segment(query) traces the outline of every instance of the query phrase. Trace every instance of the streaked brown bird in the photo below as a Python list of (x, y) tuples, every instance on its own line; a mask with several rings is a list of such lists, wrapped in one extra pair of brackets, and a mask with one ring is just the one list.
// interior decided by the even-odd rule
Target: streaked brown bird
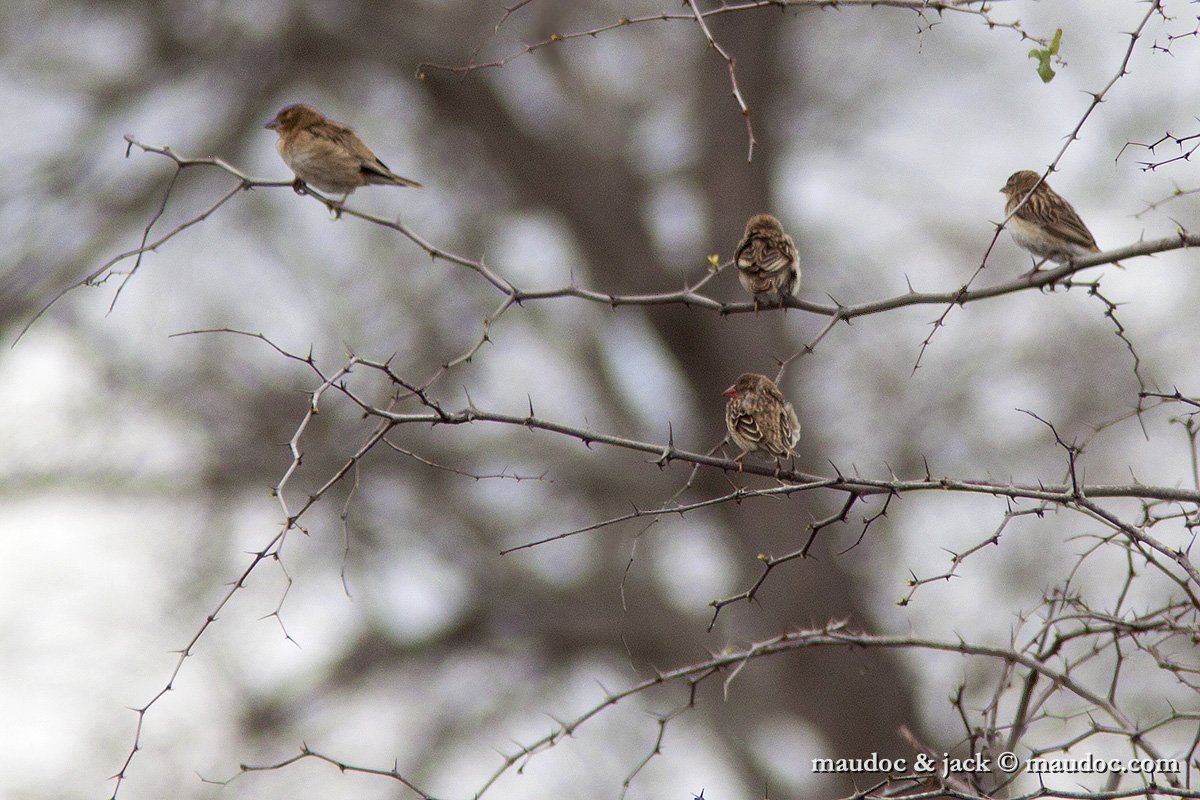
[(299, 193), (308, 184), (326, 193), (342, 195), (342, 204), (355, 189), (368, 184), (381, 184), (420, 188), (421, 184), (395, 174), (367, 147), (350, 127), (329, 119), (313, 107), (305, 104), (294, 104), (283, 107), (265, 127), (278, 133), (277, 149), (285, 162), (296, 175), (294, 186)]
[[(1007, 224), (1010, 234), (1018, 244), (1038, 258), (1063, 263), (1085, 254), (1100, 252), (1094, 238), (1073, 207), (1044, 181), (1038, 184), (1041, 175), (1029, 169), (1015, 172), (1000, 191), (1006, 195), (1005, 213), (1012, 214)], [(1027, 194), (1029, 198), (1017, 209)]]
[(754, 296), (756, 305), (762, 295), (776, 294), (782, 303), (784, 296), (797, 294), (800, 286), (801, 274), (797, 251), (792, 238), (786, 233), (778, 219), (770, 214), (763, 213), (752, 216), (747, 223), (744, 235), (735, 252), (734, 259), (738, 269), (738, 277), (743, 288)]
[(800, 437), (801, 427), (792, 404), (786, 401), (776, 384), (768, 377), (755, 373), (744, 373), (723, 394), (727, 399), (725, 415), (728, 432), (732, 440), (743, 452), (735, 459), (739, 464), (749, 452), (775, 459), (777, 466), (782, 458), (796, 455), (794, 448)]

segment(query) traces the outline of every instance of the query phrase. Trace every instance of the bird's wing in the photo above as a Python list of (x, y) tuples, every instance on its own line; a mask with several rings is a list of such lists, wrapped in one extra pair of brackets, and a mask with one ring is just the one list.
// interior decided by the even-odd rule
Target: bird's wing
[(367, 173), (391, 180), (397, 177), (365, 144), (355, 132), (348, 126), (332, 120), (326, 120), (320, 126), (319, 134), (327, 138), (335, 144), (343, 148), (359, 163), (360, 169)]
[(1017, 217), (1038, 225), (1054, 236), (1092, 251), (1100, 252), (1093, 236), (1070, 203), (1043, 185), (1040, 189), (1046, 189), (1045, 193), (1037, 190), (1016, 213)]
[(794, 248), (789, 252), (787, 242), (782, 249), (776, 246), (770, 239), (755, 236), (743, 241), (736, 254), (736, 260), (739, 268), (753, 272), (769, 274), (777, 273), (788, 269), (794, 262)]
[(780, 427), (782, 443), (785, 445), (789, 453), (792, 453), (794, 447), (799, 440), (801, 427), (793, 406), (789, 403), (785, 403), (780, 415)]
[(1063, 214), (1052, 224), (1047, 228), (1061, 238), (1079, 245), (1091, 251), (1099, 252), (1099, 248), (1092, 234), (1073, 210), (1068, 207), (1068, 213)]
[(752, 265), (754, 261), (754, 252), (748, 252), (752, 244), (755, 240), (751, 237), (747, 237), (740, 242), (735, 250), (734, 259), (737, 266), (744, 269)]
[(749, 442), (760, 443), (763, 439), (763, 435), (753, 414), (746, 411), (740, 411), (733, 420), (733, 426), (742, 437)]
[[(356, 135), (351, 132), (357, 145), (354, 152), (359, 161), (369, 183), (391, 183), (414, 188), (421, 188), (421, 184), (396, 174), (366, 147)], [(373, 175), (383, 179), (382, 181), (373, 180)]]
[(792, 406), (776, 388), (768, 386), (763, 388), (763, 412), (777, 412), (777, 417), (770, 435), (765, 436), (763, 444), (775, 457), (780, 458), (792, 454), (792, 446), (798, 438), (799, 423)]
[(306, 169), (332, 168), (336, 171), (352, 171), (355, 161), (344, 145), (325, 131), (315, 127), (311, 127), (296, 132), (287, 142), (281, 138), (279, 148), (284, 157), (299, 162)]

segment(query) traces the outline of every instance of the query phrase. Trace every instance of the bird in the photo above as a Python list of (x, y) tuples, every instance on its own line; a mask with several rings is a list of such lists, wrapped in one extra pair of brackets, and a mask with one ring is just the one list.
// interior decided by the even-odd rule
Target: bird
[(722, 395), (727, 398), (725, 414), (727, 428), (731, 439), (743, 452), (735, 458), (740, 470), (744, 456), (750, 453), (776, 459), (777, 470), (782, 458), (796, 455), (794, 448), (800, 438), (801, 426), (793, 407), (770, 378), (756, 373), (743, 373)]
[(342, 195), (339, 207), (355, 189), (368, 184), (379, 184), (421, 188), (421, 184), (393, 173), (362, 141), (350, 127), (326, 117), (312, 106), (300, 103), (283, 107), (264, 127), (278, 133), (277, 149), (284, 161), (295, 174), (294, 189), (301, 194), (309, 184), (324, 192)]
[(738, 269), (738, 277), (742, 287), (754, 297), (756, 308), (761, 296), (775, 293), (781, 302), (785, 296), (797, 294), (800, 285), (801, 275), (797, 251), (794, 243), (777, 218), (767, 213), (760, 213), (751, 217), (747, 223), (743, 237), (736, 249), (734, 259)]
[[(1006, 195), (1005, 213), (1010, 215), (1007, 226), (1013, 239), (1022, 247), (1043, 261), (1048, 259), (1061, 264), (1087, 254), (1101, 252), (1093, 236), (1072, 206), (1046, 183), (1036, 171), (1022, 170), (1011, 175), (1000, 191)], [(1037, 272), (1040, 262), (1026, 275)]]

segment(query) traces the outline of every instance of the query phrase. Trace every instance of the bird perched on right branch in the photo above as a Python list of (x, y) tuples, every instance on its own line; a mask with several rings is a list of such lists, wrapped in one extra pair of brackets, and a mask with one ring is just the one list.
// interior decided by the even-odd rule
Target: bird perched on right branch
[(758, 373), (743, 373), (723, 394), (727, 399), (725, 418), (731, 440), (743, 451), (735, 460), (740, 465), (749, 452), (775, 459), (777, 470), (782, 458), (796, 455), (794, 448), (800, 437), (801, 427), (794, 409), (771, 379)]
[(801, 275), (796, 247), (791, 237), (786, 233), (778, 219), (771, 214), (763, 213), (752, 216), (747, 223), (743, 238), (737, 247), (734, 258), (738, 271), (738, 277), (743, 288), (754, 296), (756, 307), (761, 296), (775, 293), (782, 304), (784, 296), (796, 294), (799, 290)]
[[(1013, 239), (1022, 247), (1040, 259), (1064, 263), (1086, 254), (1100, 252), (1094, 238), (1073, 207), (1044, 181), (1039, 184), (1040, 174), (1030, 170), (1022, 170), (1011, 175), (1001, 191), (1006, 197), (1005, 214), (1011, 214), (1007, 227)], [(1040, 262), (1026, 276), (1038, 271)]]

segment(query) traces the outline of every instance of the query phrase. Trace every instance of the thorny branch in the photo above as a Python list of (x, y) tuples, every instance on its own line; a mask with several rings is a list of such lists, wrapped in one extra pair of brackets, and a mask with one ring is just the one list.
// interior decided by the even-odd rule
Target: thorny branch
[[(695, 508), (748, 498), (791, 494), (796, 492), (829, 489), (858, 498), (880, 495), (890, 497), (915, 492), (935, 490), (1053, 503), (1080, 512), (1113, 527), (1135, 541), (1176, 562), (1195, 586), (1200, 586), (1200, 573), (1185, 553), (1124, 522), (1094, 502), (1098, 499), (1127, 498), (1178, 502), (1200, 507), (1200, 492), (1179, 488), (1149, 486), (1139, 483), (1124, 485), (1086, 485), (1077, 477), (1075, 465), (1082, 448), (1062, 442), (1055, 431), (1056, 441), (1070, 452), (1069, 482), (1057, 485), (926, 477), (913, 480), (848, 477), (841, 474), (826, 476), (764, 465), (739, 463), (733, 459), (683, 450), (671, 443), (644, 442), (536, 417), (531, 413), (517, 416), (473, 407), (450, 411), (427, 396), (421, 396), (427, 412), (401, 413), (375, 407), (355, 394), (343, 381), (338, 388), (367, 414), (393, 425), (417, 424), (452, 425), (486, 422), (551, 432), (576, 439), (588, 446), (602, 444), (657, 456), (653, 463), (661, 467), (675, 461), (717, 468), (727, 472), (742, 472), (777, 478), (783, 485), (752, 492), (739, 491), (691, 506)], [(667, 513), (683, 513), (691, 508), (673, 508), (647, 512), (636, 510), (628, 516), (563, 534), (567, 536), (637, 517)], [(766, 572), (782, 562), (807, 555), (808, 544), (799, 551), (777, 558), (763, 557)], [(750, 590), (734, 598), (751, 600), (762, 579)], [(384, 366), (355, 358), (355, 363), (377, 368)], [(714, 605), (718, 611), (728, 602), (718, 601)]]
[[(417, 66), (416, 76), (423, 81), (430, 70), (454, 73), (463, 78), (478, 70), (503, 67), (520, 57), (557, 43), (586, 38), (593, 38), (617, 29), (650, 22), (666, 22), (692, 19), (698, 24), (709, 47), (715, 50), (726, 63), (731, 86), (731, 94), (744, 121), (748, 139), (747, 162), (752, 162), (756, 141), (748, 105), (740, 89), (736, 74), (736, 58), (719, 43), (710, 30), (706, 19), (720, 15), (774, 8), (781, 11), (805, 9), (885, 8), (915, 12), (923, 21), (931, 13), (942, 15), (955, 12), (978, 17), (989, 27), (1013, 30), (1026, 40), (1047, 46), (1046, 40), (1026, 34), (1018, 21), (1002, 22), (991, 17), (992, 4), (1003, 0), (754, 0), (738, 3), (722, 2), (714, 8), (702, 10), (696, 0), (684, 0), (684, 5), (690, 7), (690, 13), (669, 12), (633, 17), (623, 17), (613, 22), (588, 29), (569, 33), (554, 33), (507, 56), (485, 63), (479, 63), (475, 60), (484, 43), (475, 48), (465, 65), (452, 65), (423, 62)], [(516, 10), (526, 4), (526, 0), (508, 8), (492, 32), (493, 36)]]
[[(931, 654), (944, 653), (994, 660), (1008, 670), (1022, 669), (1031, 687), (1038, 679), (1085, 702), (1099, 718), (1095, 731), (1127, 740), (1134, 751), (1165, 762), (1165, 755), (1150, 741), (1149, 734), (1161, 726), (1181, 722), (1200, 715), (1174, 714), (1160, 722), (1138, 723), (1104, 692), (1091, 687), (1077, 676), (1076, 668), (1090, 658), (1086, 655), (1070, 657), (1063, 648), (1084, 631), (1089, 637), (1109, 635), (1136, 643), (1149, 634), (1174, 636), (1187, 633), (1187, 626), (1171, 624), (1160, 615), (1139, 620), (1097, 615), (1091, 618), (1053, 614), (1030, 643), (1023, 646), (1000, 647), (973, 643), (964, 639), (946, 640), (915, 636), (875, 635), (850, 629), (845, 622), (836, 621), (819, 628), (791, 631), (740, 649), (728, 649), (705, 660), (657, 673), (624, 689), (608, 693), (575, 718), (558, 722), (550, 733), (518, 746), (484, 781), (473, 796), (478, 799), (513, 768), (579, 734), (581, 729), (604, 711), (635, 696), (672, 685), (683, 685), (686, 699), (676, 710), (655, 720), (659, 728), (656, 747), (630, 774), (625, 787), (658, 750), (668, 723), (697, 705), (697, 688), (714, 676), (724, 676), (725, 692), (744, 666), (760, 659), (811, 648), (850, 647), (866, 649), (917, 650)], [(267, 765), (243, 765), (235, 776), (219, 783), (226, 784), (249, 773), (283, 769), (305, 758), (317, 759), (343, 770), (397, 780), (426, 800), (432, 797), (403, 777), (397, 768), (360, 767), (303, 746), (298, 754)], [(1147, 791), (1097, 793), (1056, 790), (1046, 787), (1023, 797), (1079, 798), (1134, 797)], [(1157, 786), (1155, 791), (1173, 797), (1200, 797), (1200, 790), (1186, 789), (1174, 773), (1156, 774), (1167, 786)], [(973, 800), (985, 800), (989, 795), (962, 791), (962, 786), (956, 791), (942, 785), (936, 793), (906, 795), (914, 799), (948, 795)], [(1067, 749), (1071, 742), (1040, 750), (1035, 755)], [(1069, 629), (1073, 619), (1083, 623)], [(1030, 717), (1023, 720), (1024, 724), (1038, 721)]]
[[(707, 310), (723, 316), (794, 308), (830, 318), (816, 336), (800, 350), (782, 361), (777, 381), (791, 362), (814, 349), (838, 323), (914, 305), (961, 305), (1066, 283), (1070, 277), (1083, 270), (1135, 257), (1200, 246), (1200, 236), (1181, 229), (1173, 236), (1145, 241), (1080, 258), (1066, 264), (982, 288), (970, 289), (970, 281), (957, 289), (939, 292), (918, 292), (910, 287), (909, 292), (887, 298), (850, 305), (830, 305), (788, 297), (781, 301), (721, 301), (701, 292), (730, 262), (706, 268), (704, 274), (681, 289), (654, 293), (622, 295), (572, 285), (546, 290), (523, 290), (480, 260), (469, 258), (436, 246), (399, 221), (342, 206), (310, 189), (307, 194), (333, 211), (399, 232), (431, 257), (475, 272), (503, 296), (499, 305), (484, 321), (482, 334), (466, 351), (446, 361), (423, 385), (429, 387), (450, 368), (469, 361), (491, 338), (492, 327), (513, 307), (540, 301), (573, 298), (613, 307), (674, 305)], [(216, 157), (191, 158), (178, 155), (168, 146), (147, 145), (127, 135), (128, 145), (171, 159), (177, 167), (168, 187), (174, 187), (178, 171), (192, 167), (216, 167), (237, 178), (237, 184), (197, 217), (189, 219), (156, 240), (120, 254), (55, 296), (22, 330), (17, 340), (53, 305), (74, 288), (101, 284), (118, 264), (133, 258), (136, 270), (143, 255), (158, 248), (188, 228), (207, 218), (243, 190), (258, 187), (291, 187), (291, 182), (256, 179)], [(161, 210), (147, 228), (144, 238), (161, 214)], [(165, 207), (169, 191), (162, 201)]]
[[(253, 558), (237, 581), (185, 647), (165, 687), (139, 710), (133, 746), (116, 776), (118, 789), (141, 742), (142, 721), (147, 710), (171, 688), (185, 660), (217, 615), (253, 570), (264, 560), (277, 560), (287, 532), (299, 526), (301, 516), (344, 476), (396, 425), (413, 423), (450, 424), (489, 422), (540, 429), (572, 437), (588, 443), (598, 442), (657, 455), (660, 466), (674, 460), (729, 471), (739, 468), (731, 459), (676, 449), (672, 444), (639, 442), (528, 416), (510, 415), (471, 409), (447, 412), (430, 400), (426, 392), (445, 371), (470, 359), (490, 339), (491, 327), (512, 307), (531, 302), (570, 297), (615, 307), (681, 304), (725, 315), (755, 312), (754, 302), (723, 302), (701, 293), (725, 265), (707, 270), (699, 279), (677, 291), (638, 295), (611, 294), (572, 285), (552, 290), (523, 291), (480, 260), (464, 257), (437, 247), (399, 222), (345, 207), (340, 213), (395, 230), (432, 257), (475, 272), (502, 295), (502, 301), (485, 321), (483, 333), (467, 351), (445, 363), (434, 375), (421, 382), (404, 382), (387, 365), (354, 358), (329, 378), (322, 375), (310, 357), (299, 357), (271, 347), (321, 374), (323, 383), (313, 394), (311, 414), (320, 395), (335, 385), (381, 422), (361, 448), (316, 492), (308, 496), (295, 511), (289, 507), (283, 492), (302, 461), (299, 443), (309, 418), (308, 414), (289, 444), (293, 459), (275, 491), (283, 511), (284, 527)], [(851, 305), (827, 305), (789, 298), (782, 304), (758, 304), (757, 311), (792, 307), (829, 317), (829, 322), (803, 350), (780, 363), (780, 375), (791, 360), (813, 349), (839, 322), (913, 305), (976, 302), (1066, 281), (1079, 271), (1133, 257), (1200, 245), (1200, 236), (1180, 230), (1175, 236), (1139, 243), (1079, 259), (1056, 268), (976, 290), (966, 285), (950, 292), (908, 292), (898, 296)], [(781, 472), (782, 487), (739, 492), (689, 506), (669, 507), (633, 515), (675, 513), (731, 501), (824, 488), (841, 491), (858, 498), (932, 490), (978, 493), (1085, 508), (1069, 486), (1025, 485), (943, 478), (908, 481), (819, 476), (789, 470)], [(103, 283), (117, 264), (133, 258), (135, 272), (143, 256), (203, 220), (247, 188), (291, 186), (289, 182), (254, 179), (218, 158), (186, 158), (165, 147), (146, 145), (129, 136), (129, 145), (169, 158), (177, 165), (161, 204), (165, 207), (179, 170), (196, 166), (221, 169), (237, 179), (235, 185), (202, 213), (151, 241), (150, 232), (162, 211), (146, 226), (141, 245), (110, 260), (70, 288)], [(341, 379), (356, 365), (380, 370), (412, 397), (418, 398), (432, 413), (406, 414), (371, 407), (356, 397)], [(1136, 484), (1086, 487), (1087, 498), (1124, 497), (1197, 504), (1200, 498), (1195, 492)], [(751, 600), (774, 566), (806, 555), (805, 548), (781, 557), (763, 557), (764, 573), (748, 591), (713, 603), (715, 611), (739, 599)], [(1138, 539), (1182, 567), (1193, 582), (1198, 576), (1189, 559), (1154, 539)], [(1088, 506), (1092, 516), (1136, 538), (1136, 531)], [(745, 473), (774, 476), (773, 469), (746, 463)], [(333, 201), (311, 191), (311, 197), (334, 210)], [(623, 521), (618, 518), (583, 530)]]
[[(757, 497), (783, 496), (802, 491), (830, 490), (846, 494), (845, 504), (838, 514), (809, 526), (813, 535), (823, 527), (845, 519), (855, 501), (876, 495), (890, 498), (914, 492), (945, 491), (1033, 501), (1076, 510), (1128, 537), (1131, 542), (1173, 561), (1187, 576), (1179, 580), (1188, 590), (1200, 585), (1200, 574), (1184, 551), (1157, 539), (1098, 504), (1097, 500), (1121, 498), (1179, 503), (1200, 510), (1200, 491), (1133, 483), (1124, 485), (1084, 484), (1074, 477), (1066, 484), (1024, 483), (928, 476), (916, 479), (876, 479), (841, 475), (825, 476), (751, 463), (740, 464), (731, 458), (685, 450), (670, 443), (645, 442), (524, 414), (507, 414), (473, 407), (448, 410), (423, 388), (397, 375), (388, 364), (354, 357), (326, 376), (311, 355), (299, 356), (286, 352), (263, 335), (221, 330), (262, 340), (285, 357), (302, 364), (321, 379), (288, 446), (293, 459), (273, 491), (279, 502), (285, 524), (261, 549), (252, 554), (250, 562), (182, 650), (167, 683), (146, 704), (135, 710), (139, 718), (133, 745), (116, 777), (118, 789), (134, 756), (141, 747), (142, 723), (147, 710), (172, 689), (176, 678), (202, 636), (253, 571), (266, 559), (278, 562), (287, 534), (294, 529), (305, 532), (300, 518), (380, 443), (391, 446), (386, 436), (400, 425), (454, 425), (489, 423), (539, 430), (578, 440), (586, 445), (601, 444), (655, 456), (650, 463), (662, 467), (676, 461), (733, 473), (739, 472), (777, 478), (782, 484), (769, 489), (741, 490), (707, 501), (646, 512), (640, 511), (567, 534), (595, 529), (627, 519), (667, 513), (680, 513), (721, 503)], [(301, 439), (322, 398), (331, 388), (348, 398), (377, 423), (360, 447), (338, 470), (294, 509), (287, 499), (287, 488), (302, 464)], [(405, 391), (385, 407), (376, 407), (357, 395), (346, 380), (359, 367), (381, 372)], [(742, 599), (752, 600), (771, 570), (780, 564), (807, 556), (808, 542), (802, 548), (779, 557), (761, 556), (765, 571), (748, 591), (713, 603), (714, 619), (724, 606)], [(402, 399), (417, 400), (425, 411), (403, 412), (393, 410)], [(1081, 449), (1071, 445), (1072, 462)], [(994, 542), (987, 540), (969, 553)]]
[[(1127, 147), (1132, 146), (1146, 148), (1153, 156), (1158, 148), (1168, 143), (1175, 145), (1178, 151), (1176, 155), (1157, 161), (1143, 161), (1138, 163), (1142, 171), (1153, 171), (1178, 161), (1189, 161), (1191, 157), (1200, 147), (1200, 133), (1183, 136), (1177, 136), (1167, 131), (1158, 140), (1149, 143), (1127, 142), (1118, 155), (1118, 159)], [(1177, 192), (1176, 197), (1184, 192)]]
[(487, 63), (475, 63), (473, 55), (467, 64), (455, 65), (424, 62), (418, 65), (416, 75), (423, 80), (431, 69), (464, 76), (482, 69), (501, 68), (517, 59), (558, 43), (587, 38), (593, 38), (618, 29), (645, 23), (683, 21), (705, 20), (721, 15), (764, 9), (818, 9), (881, 8), (912, 11), (922, 15), (932, 12), (939, 14), (954, 13), (977, 16), (991, 29), (1006, 29), (1016, 31), (1022, 39), (1044, 45), (1049, 44), (1046, 40), (1028, 35), (1017, 22), (998, 21), (990, 16), (992, 4), (1003, 0), (750, 0), (739, 3), (722, 2), (719, 6), (698, 12), (665, 12), (632, 17), (623, 17), (609, 23), (583, 30), (565, 33), (552, 33), (544, 39), (525, 46), (509, 55)]
[[(487, 422), (547, 431), (578, 440), (586, 445), (601, 444), (656, 455), (667, 453), (665, 462), (678, 461), (713, 467), (729, 472), (742, 472), (796, 482), (768, 492), (778, 493), (824, 488), (867, 495), (882, 495), (920, 491), (941, 490), (1067, 503), (1076, 498), (1076, 486), (1056, 484), (1023, 484), (970, 479), (939, 478), (935, 479), (889, 480), (840, 476), (821, 476), (791, 469), (776, 470), (771, 465), (739, 463), (732, 458), (715, 457), (679, 449), (666, 444), (640, 441), (527, 415), (501, 413), (475, 408), (447, 411), (439, 407), (431, 412), (401, 414), (374, 408), (356, 398), (367, 413), (381, 418), (394, 425), (408, 424), (455, 425)], [(1114, 484), (1078, 485), (1078, 491), (1094, 498), (1143, 498), (1200, 504), (1200, 493), (1192, 490), (1132, 483)], [(339, 389), (348, 391), (343, 384)]]
[[(1073, 128), (1066, 136), (1063, 144), (1042, 175), (1040, 180), (1014, 207), (997, 226), (992, 238), (986, 249), (978, 267), (962, 288), (965, 293), (986, 268), (992, 250), (1009, 221), (1047, 177), (1056, 171), (1060, 162), (1072, 144), (1079, 139), (1079, 134), (1097, 106), (1104, 102), (1105, 97), (1120, 79), (1126, 75), (1135, 47), (1150, 20), (1156, 15), (1165, 16), (1161, 6), (1162, 0), (1150, 0), (1146, 13), (1134, 31), (1129, 34), (1130, 40), (1127, 48), (1114, 75), (1100, 91), (1091, 94), (1091, 101)], [(919, 368), (924, 354), (938, 329), (944, 326), (947, 317), (955, 304), (962, 304), (956, 300), (948, 305), (933, 323), (930, 332), (922, 343), (913, 368), (914, 372)], [(1119, 258), (1107, 263), (1115, 263)], [(1075, 259), (1076, 263), (1085, 259)]]
[(714, 49), (726, 63), (732, 89), (731, 93), (745, 122), (747, 133), (748, 143), (747, 162), (752, 162), (754, 149), (756, 143), (749, 108), (742, 94), (737, 82), (735, 60), (714, 38), (705, 20), (704, 15), (698, 7), (696, 0), (686, 0), (710, 48)]
[[(655, 456), (651, 463), (663, 468), (675, 461), (693, 466), (686, 488), (701, 468), (778, 478), (779, 485), (757, 489), (738, 488), (723, 496), (632, 512), (525, 545), (516, 550), (643, 517), (657, 518), (755, 498), (785, 497), (803, 491), (831, 491), (843, 494), (839, 511), (808, 524), (804, 546), (781, 556), (760, 556), (764, 572), (746, 592), (713, 602), (714, 618), (728, 603), (752, 599), (774, 567), (806, 556), (820, 530), (847, 522), (855, 505), (882, 496), (882, 509), (863, 519), (859, 542), (896, 497), (915, 492), (941, 491), (1002, 497), (1009, 506), (997, 530), (977, 544), (953, 557), (946, 573), (912, 580), (910, 588), (952, 578), (965, 558), (997, 543), (1010, 520), (1056, 507), (1078, 512), (1107, 530), (1100, 543), (1120, 539), (1130, 559), (1129, 580), (1135, 553), (1181, 588), (1188, 601), (1135, 619), (1083, 611), (1065, 592), (1047, 600), (1048, 618), (1030, 643), (1002, 648), (916, 637), (884, 636), (849, 631), (843, 623), (788, 634), (650, 678), (621, 692), (606, 694), (601, 703), (509, 756), (478, 792), (482, 794), (515, 765), (557, 744), (605, 709), (632, 695), (672, 682), (688, 687), (687, 702), (660, 719), (654, 750), (629, 773), (625, 789), (660, 749), (669, 722), (695, 705), (697, 686), (713, 675), (726, 674), (726, 688), (741, 668), (757, 658), (808, 647), (906, 648), (999, 660), (1005, 670), (988, 713), (992, 733), (1000, 733), (999, 698), (1011, 677), (1022, 688), (1015, 721), (1008, 727), (1010, 749), (1032, 723), (1056, 718), (1046, 705), (1054, 693), (1063, 689), (1087, 703), (1089, 712), (1105, 719), (1081, 735), (1035, 752), (1062, 751), (1092, 735), (1123, 736), (1134, 751), (1162, 757), (1147, 737), (1154, 729), (1197, 716), (1180, 712), (1149, 724), (1134, 721), (1116, 701), (1119, 669), (1102, 691), (1087, 686), (1073, 670), (1103, 651), (1098, 645), (1071, 660), (1054, 663), (1074, 640), (1105, 635), (1151, 654), (1185, 681), (1188, 670), (1139, 638), (1153, 632), (1194, 639), (1195, 623), (1171, 621), (1195, 614), (1200, 576), (1187, 551), (1147, 532), (1155, 523), (1170, 518), (1200, 519), (1200, 490), (1142, 484), (1087, 484), (1074, 469), (1084, 447), (1055, 438), (1068, 454), (1068, 478), (1058, 484), (936, 477), (874, 479), (783, 470), (677, 448), (673, 443), (644, 442), (538, 417), (468, 408), (448, 410), (428, 393), (432, 384), (449, 369), (472, 358), (490, 339), (491, 329), (511, 307), (530, 302), (570, 298), (612, 306), (684, 305), (724, 315), (794, 308), (829, 318), (805, 348), (780, 362), (779, 375), (798, 357), (813, 350), (838, 323), (911, 305), (946, 306), (923, 345), (916, 363), (953, 306), (1069, 282), (1077, 272), (1119, 260), (1200, 245), (1200, 235), (1185, 232), (1081, 258), (1042, 272), (978, 289), (973, 287), (1008, 219), (1000, 222), (977, 270), (959, 289), (941, 292), (916, 292), (850, 305), (830, 305), (788, 298), (781, 304), (720, 301), (701, 292), (726, 264), (675, 291), (636, 295), (619, 295), (571, 285), (551, 290), (524, 291), (483, 262), (441, 249), (397, 221), (338, 206), (313, 191), (314, 199), (348, 216), (398, 231), (431, 257), (475, 272), (502, 296), (475, 344), (424, 381), (405, 381), (386, 364), (355, 357), (326, 375), (312, 357), (290, 354), (262, 335), (225, 330), (261, 339), (285, 357), (301, 363), (320, 380), (288, 445), (291, 461), (273, 491), (280, 505), (283, 526), (259, 549), (186, 644), (164, 686), (138, 709), (133, 744), (115, 778), (114, 799), (141, 744), (145, 713), (170, 690), (199, 641), (260, 563), (274, 561), (288, 578), (280, 557), (290, 531), (306, 532), (301, 517), (347, 475), (356, 475), (363, 457), (379, 445), (433, 468), (475, 479), (549, 480), (545, 474), (525, 476), (506, 469), (479, 475), (425, 459), (388, 437), (401, 426), (487, 423), (514, 426)], [(141, 266), (143, 257), (205, 219), (249, 188), (290, 186), (292, 182), (255, 179), (218, 158), (190, 158), (126, 137), (129, 146), (172, 159), (175, 168), (158, 208), (142, 232), (138, 247), (116, 256), (56, 296), (23, 329), (20, 335), (72, 288), (104, 284), (120, 264), (133, 260), (111, 302)], [(1009, 28), (1032, 40), (1017, 24), (990, 19), (991, 4), (968, 0), (757, 0), (702, 10), (694, 0), (686, 0), (690, 10), (628, 19), (577, 33), (555, 34), (501, 60), (458, 67), (424, 64), (418, 70), (443, 69), (462, 75), (487, 67), (498, 67), (548, 45), (645, 22), (683, 20), (694, 21), (728, 66), (733, 95), (746, 122), (751, 157), (755, 142), (747, 105), (738, 88), (733, 58), (714, 38), (705, 21), (716, 15), (756, 9), (887, 7), (926, 13), (960, 12), (980, 17), (991, 27)], [(321, 486), (293, 506), (287, 496), (302, 463), (302, 440), (319, 403), (330, 389), (354, 402), (375, 424), (357, 449)], [(196, 166), (220, 169), (235, 179), (234, 185), (197, 216), (152, 240), (182, 170)], [(1127, 69), (1136, 44), (1152, 15), (1163, 13), (1160, 0), (1152, 0), (1126, 51), (1117, 73), (1093, 99), (1042, 177), (1052, 174), (1092, 112)], [(340, 768), (393, 779), (427, 800), (432, 798), (397, 770), (359, 767), (303, 747), (298, 755), (267, 766), (243, 766), (240, 774), (279, 769), (309, 758)], [(402, 389), (385, 408), (363, 401), (350, 384), (351, 373), (359, 367), (380, 372)], [(1140, 361), (1115, 314), (1117, 305), (1099, 293), (1096, 283), (1091, 286), (1135, 360), (1140, 397), (1200, 406), (1200, 399), (1150, 391), (1140, 372)], [(1122, 798), (1145, 794), (1146, 788), (1103, 792), (1065, 792), (1046, 787), (1023, 797)], [(1133, 499), (1143, 503), (1144, 520), (1132, 524), (1098, 501)], [(1173, 141), (1182, 154), (1146, 169), (1189, 158), (1198, 145), (1168, 134), (1147, 149)], [(1154, 792), (1172, 797), (1200, 797), (1172, 776)], [(984, 800), (965, 784), (942, 785), (936, 795)], [(961, 691), (956, 701), (974, 753), (979, 735), (969, 727)], [(522, 0), (506, 10), (494, 32), (518, 9), (530, 0)], [(397, 411), (406, 400), (421, 404), (418, 412)], [(1083, 621), (1073, 632), (1061, 628), (1075, 618)], [(1034, 508), (1016, 508), (1020, 501), (1034, 501)]]
[[(304, 530), (299, 525), (299, 517), (356, 464), (361, 455), (373, 447), (383, 433), (369, 441), (334, 477), (295, 512), (291, 511), (285, 497), (285, 489), (301, 463), (300, 439), (316, 412), (321, 396), (348, 372), (348, 367), (344, 370), (339, 370), (326, 379), (311, 393), (309, 406), (288, 445), (293, 458), (283, 476), (272, 491), (280, 504), (285, 521), (281, 529), (271, 537), (261, 549), (251, 554), (250, 561), (229, 587), (203, 622), (180, 651), (178, 658), (165, 683), (144, 705), (134, 708), (137, 718), (132, 746), (120, 768), (113, 777), (115, 782), (111, 798), (116, 799), (132, 760), (142, 747), (143, 726), (146, 712), (172, 690), (186, 660), (193, 655), (197, 644), (253, 573), (264, 561), (272, 560), (278, 563), (286, 536), (293, 529)], [(293, 357), (273, 345), (264, 336), (255, 336), (266, 342), (289, 358)], [(311, 356), (300, 360), (312, 366)], [(279, 612), (277, 608), (273, 615), (279, 620)]]

